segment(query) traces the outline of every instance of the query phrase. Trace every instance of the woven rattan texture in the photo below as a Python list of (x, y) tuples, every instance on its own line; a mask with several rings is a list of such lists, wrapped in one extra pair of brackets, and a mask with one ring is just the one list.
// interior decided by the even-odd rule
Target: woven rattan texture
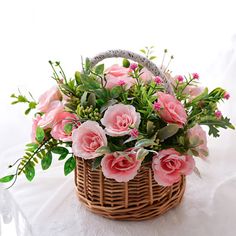
[(162, 214), (179, 204), (181, 202), (185, 188), (185, 179), (184, 175), (179, 182), (169, 187), (165, 187), (158, 185), (154, 179), (151, 167), (151, 163), (147, 163), (142, 166), (134, 179), (126, 183), (119, 183), (112, 179), (108, 179), (103, 176), (101, 169), (92, 170), (91, 161), (78, 158), (76, 158), (75, 182), (78, 196), (81, 202), (91, 211), (107, 218), (121, 220), (145, 220)]

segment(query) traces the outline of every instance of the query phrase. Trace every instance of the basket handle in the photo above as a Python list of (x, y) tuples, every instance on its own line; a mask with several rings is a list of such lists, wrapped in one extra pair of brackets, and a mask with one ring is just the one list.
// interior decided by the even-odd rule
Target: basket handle
[(119, 57), (129, 59), (138, 63), (145, 67), (155, 76), (160, 76), (163, 80), (164, 85), (166, 92), (167, 92), (172, 95), (174, 95), (173, 89), (171, 83), (169, 82), (167, 77), (161, 69), (159, 69), (157, 65), (156, 65), (151, 61), (147, 58), (138, 54), (127, 50), (122, 50), (119, 49), (115, 50), (109, 50), (101, 53), (90, 59), (91, 65), (93, 67), (95, 66), (101, 61), (108, 58)]

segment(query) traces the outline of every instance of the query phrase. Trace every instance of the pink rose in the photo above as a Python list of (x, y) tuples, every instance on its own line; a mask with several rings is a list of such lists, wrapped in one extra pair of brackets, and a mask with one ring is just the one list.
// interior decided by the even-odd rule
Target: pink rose
[(39, 121), (43, 118), (41, 116), (37, 114), (35, 118), (34, 117), (32, 127), (31, 138), (32, 142), (37, 142), (36, 139), (36, 130), (38, 126)]
[(61, 100), (62, 96), (57, 86), (54, 86), (48, 90), (39, 97), (39, 102), (37, 107), (40, 112), (47, 112), (50, 106), (50, 104), (52, 101)]
[(202, 129), (200, 125), (196, 124), (198, 125), (196, 125), (190, 129), (189, 129), (187, 133), (189, 140), (190, 145), (194, 147), (190, 149), (190, 151), (192, 150), (197, 152), (199, 157), (203, 158), (207, 156), (208, 154), (207, 139), (206, 132)]
[(141, 76), (140, 74), (140, 77), (145, 83), (151, 82), (150, 81), (154, 80), (154, 76), (153, 75), (149, 70), (144, 67), (140, 72)]
[(183, 92), (185, 94), (190, 95), (190, 100), (191, 100), (198, 96), (199, 95), (203, 92), (205, 88), (203, 87), (201, 87), (190, 85), (186, 87)]
[(105, 130), (108, 135), (113, 136), (123, 136), (129, 133), (132, 128), (138, 128), (138, 127), (140, 123), (140, 114), (135, 111), (135, 107), (131, 105), (118, 104), (114, 104), (116, 105), (111, 106), (105, 111), (104, 116), (101, 120), (101, 123), (105, 126)]
[(54, 120), (57, 114), (63, 111), (64, 111), (64, 106), (62, 102), (57, 100), (58, 101), (52, 101), (49, 106), (47, 110), (47, 111), (39, 122), (38, 125), (43, 128), (51, 128), (54, 122)]
[[(80, 124), (78, 121), (78, 117), (74, 114), (67, 112), (62, 112), (60, 113), (59, 113), (55, 116), (53, 126), (51, 132), (52, 137), (57, 140), (60, 140), (64, 142), (72, 141), (72, 136), (71, 138), (72, 132)], [(69, 127), (69, 131), (67, 131), (65, 130), (66, 126)]]
[(118, 182), (127, 182), (132, 179), (137, 175), (137, 172), (141, 165), (141, 161), (136, 159), (136, 153), (132, 152), (127, 152), (126, 154), (129, 158), (125, 157), (123, 153), (122, 152), (118, 152), (110, 154), (106, 154), (103, 158), (101, 162), (102, 170), (105, 177), (108, 178), (114, 179)]
[(101, 155), (101, 154), (96, 152), (97, 149), (103, 146), (107, 146), (107, 139), (104, 130), (100, 127), (98, 123), (94, 121), (87, 121), (83, 123), (78, 127), (79, 128), (73, 130), (72, 135), (72, 150), (74, 154), (75, 155), (82, 158), (87, 159), (92, 159)]
[(158, 92), (157, 94), (158, 98), (158, 101), (161, 106), (161, 108), (158, 112), (160, 116), (165, 122), (170, 123), (176, 124), (180, 126), (181, 128), (186, 123), (187, 119), (187, 115), (185, 110), (184, 107), (181, 102), (177, 100), (174, 96), (162, 92)]
[(181, 179), (181, 175), (186, 175), (191, 174), (195, 166), (195, 163), (193, 158), (189, 155), (182, 155), (174, 149), (170, 148), (165, 150), (161, 150), (157, 156), (156, 154), (153, 158), (152, 167), (154, 174), (154, 178), (157, 183), (163, 186), (170, 186), (173, 184), (177, 182)]
[(107, 81), (106, 88), (110, 89), (116, 86), (120, 86), (122, 80), (122, 84), (124, 84), (125, 88), (128, 89), (135, 83), (135, 79), (129, 76), (129, 73), (132, 71), (128, 68), (122, 67), (118, 65), (112, 65), (111, 67), (107, 68), (105, 72)]

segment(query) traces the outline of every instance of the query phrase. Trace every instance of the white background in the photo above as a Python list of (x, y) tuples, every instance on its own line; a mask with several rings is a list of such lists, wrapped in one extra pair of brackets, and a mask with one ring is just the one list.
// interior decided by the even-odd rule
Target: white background
[[(31, 125), (31, 117), (24, 118), (22, 110), (23, 106), (11, 107), (9, 95), (19, 88), (24, 92), (28, 90), (35, 94), (36, 99), (45, 89), (54, 84), (51, 78), (51, 70), (47, 60), (60, 60), (67, 75), (72, 76), (76, 70), (80, 69), (81, 57), (92, 56), (104, 50), (119, 48), (132, 50), (136, 52), (144, 46), (155, 45), (159, 58), (163, 49), (168, 48), (169, 52), (176, 57), (170, 68), (178, 74), (197, 72), (201, 75), (201, 80), (206, 87), (224, 86), (231, 94), (231, 100), (222, 106), (221, 110), (232, 117), (232, 121), (236, 123), (235, 103), (236, 55), (236, 24), (235, 1), (172, 1), (168, 0), (162, 1), (153, 0), (139, 1), (129, 1), (125, 0), (113, 1), (104, 0), (94, 1), (50, 0), (46, 1), (26, 0), (10, 0), (6, 1), (0, 0), (0, 105), (1, 109), (0, 124), (1, 137), (0, 150), (4, 154), (22, 144), (28, 142)], [(222, 146), (220, 150), (230, 151), (231, 156), (236, 154), (233, 146), (236, 140), (233, 131), (223, 132), (223, 137), (216, 140), (210, 140), (210, 151), (215, 154), (219, 154), (216, 150)], [(225, 165), (225, 171), (232, 177), (236, 171), (232, 166), (233, 160), (230, 165)], [(215, 184), (221, 181), (221, 175), (217, 176), (217, 172), (212, 170), (215, 175), (210, 175), (211, 179), (216, 179)], [(222, 164), (223, 152), (215, 163)], [(213, 155), (209, 155), (215, 169), (220, 166), (214, 164)], [(10, 158), (6, 155), (1, 155), (2, 161)], [(14, 235), (13, 231), (2, 235), (9, 236)], [(198, 185), (204, 184), (194, 179)], [(6, 232), (5, 224), (2, 232)], [(229, 236), (233, 232), (228, 229)], [(224, 163), (228, 158), (224, 157)]]

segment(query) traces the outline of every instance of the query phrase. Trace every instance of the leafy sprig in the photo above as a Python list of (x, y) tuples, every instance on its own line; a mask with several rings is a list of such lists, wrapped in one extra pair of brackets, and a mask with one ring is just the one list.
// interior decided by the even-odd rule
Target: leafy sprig
[(37, 103), (30, 92), (28, 92), (30, 97), (32, 100), (29, 99), (25, 96), (21, 94), (20, 90), (17, 91), (19, 91), (19, 95), (13, 94), (12, 93), (11, 98), (12, 98), (16, 99), (11, 103), (12, 105), (22, 103), (24, 103), (28, 105), (28, 107), (25, 111), (25, 115), (28, 115), (31, 111), (32, 110), (36, 108)]

